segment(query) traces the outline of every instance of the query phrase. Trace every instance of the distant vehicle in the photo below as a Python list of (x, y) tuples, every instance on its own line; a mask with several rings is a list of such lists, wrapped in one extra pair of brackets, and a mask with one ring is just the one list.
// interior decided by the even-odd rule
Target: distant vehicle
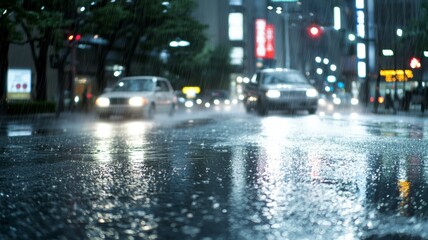
[(332, 101), (336, 107), (336, 108), (341, 109), (350, 109), (356, 106), (358, 106), (359, 102), (359, 100), (351, 95), (350, 93), (338, 93), (336, 94), (332, 94)]
[(232, 104), (232, 101), (231, 101), (229, 92), (226, 90), (209, 90), (203, 94), (202, 99), (202, 104), (205, 108), (216, 107), (223, 107)]
[(267, 115), (270, 110), (287, 110), (291, 111), (302, 110), (307, 110), (309, 114), (313, 114), (317, 111), (319, 95), (317, 91), (299, 71), (290, 69), (264, 69), (254, 75), (250, 81), (246, 86), (245, 90), (244, 105), (247, 111), (248, 112), (255, 109), (259, 115)]
[(195, 99), (193, 98), (188, 98), (188, 96), (180, 91), (176, 91), (175, 94), (177, 98), (177, 108), (180, 109), (191, 109), (195, 107)]
[(100, 118), (107, 118), (112, 115), (133, 116), (142, 116), (150, 120), (157, 113), (168, 113), (170, 116), (174, 114), (177, 102), (173, 89), (169, 81), (165, 78), (154, 76), (135, 76), (123, 78), (117, 81), (112, 89), (99, 96), (96, 101), (96, 110)]

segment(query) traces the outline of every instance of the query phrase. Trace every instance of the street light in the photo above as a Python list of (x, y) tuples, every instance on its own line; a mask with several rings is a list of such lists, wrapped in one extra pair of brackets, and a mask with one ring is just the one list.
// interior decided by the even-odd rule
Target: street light
[(402, 37), (403, 35), (403, 30), (399, 28), (396, 30), (396, 33), (398, 37)]
[(190, 45), (190, 42), (189, 42), (185, 40), (183, 40), (179, 38), (178, 38), (174, 40), (169, 43), (169, 46), (174, 48), (177, 47), (186, 47)]
[(348, 36), (348, 40), (352, 42), (356, 40), (356, 36), (353, 34), (349, 34)]
[(324, 58), (323, 61), (323, 62), (326, 66), (327, 64), (328, 66), (329, 60), (328, 58)]

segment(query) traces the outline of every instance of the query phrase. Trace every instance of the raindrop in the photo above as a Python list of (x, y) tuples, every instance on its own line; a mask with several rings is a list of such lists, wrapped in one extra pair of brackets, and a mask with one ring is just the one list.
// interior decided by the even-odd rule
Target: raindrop
[(142, 230), (145, 231), (149, 231), (153, 229), (153, 227), (149, 225), (146, 225), (142, 227)]
[(193, 236), (198, 234), (200, 231), (200, 229), (196, 227), (190, 226), (184, 226), (182, 229), (182, 231), (184, 234)]

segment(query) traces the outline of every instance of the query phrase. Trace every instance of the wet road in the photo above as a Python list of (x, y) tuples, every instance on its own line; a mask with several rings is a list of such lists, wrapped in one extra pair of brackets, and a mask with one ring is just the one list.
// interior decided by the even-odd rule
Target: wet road
[(91, 115), (56, 119), (3, 121), (0, 128), (0, 239), (271, 239), (428, 239), (428, 118), (399, 116), (345, 115), (326, 116), (301, 114), (293, 115), (273, 113), (266, 117), (245, 114), (240, 110), (226, 113), (178, 114), (172, 120), (165, 116), (157, 116), (154, 121), (113, 119), (101, 122)]

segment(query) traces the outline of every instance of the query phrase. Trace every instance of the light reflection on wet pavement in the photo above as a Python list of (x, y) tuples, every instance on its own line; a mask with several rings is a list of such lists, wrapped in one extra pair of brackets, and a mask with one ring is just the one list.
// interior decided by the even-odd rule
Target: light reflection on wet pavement
[(393, 118), (374, 116), (359, 116), (355, 118), (272, 114), (266, 118), (238, 113), (190, 117), (178, 117), (174, 121), (160, 117), (154, 121), (134, 120), (98, 121), (90, 117), (83, 122), (28, 122), (1, 124), (0, 132), (0, 239), (46, 239), (50, 238), (109, 239), (135, 238), (140, 239), (390, 239), (428, 239), (428, 120), (421, 118)]

